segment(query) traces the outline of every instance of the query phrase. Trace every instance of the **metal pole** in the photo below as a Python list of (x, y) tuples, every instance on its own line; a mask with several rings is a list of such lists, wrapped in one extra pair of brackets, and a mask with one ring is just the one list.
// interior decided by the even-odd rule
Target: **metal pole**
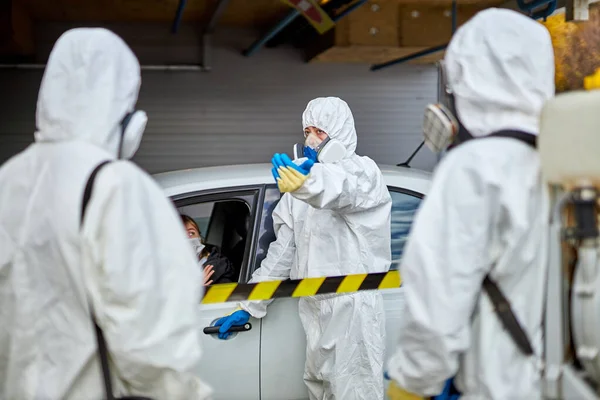
[(360, 0), (348, 7), (337, 15), (331, 18), (334, 22), (336, 22), (357, 9), (366, 3), (369, 0)]
[(213, 12), (209, 21), (204, 30), (205, 33), (212, 33), (214, 30), (218, 21), (225, 10), (229, 2), (229, 0), (220, 0)]
[(248, 49), (244, 50), (242, 54), (248, 57), (252, 55), (265, 45), (269, 41), (301, 14), (298, 10), (294, 8), (289, 14), (262, 37), (254, 42)]
[(439, 51), (445, 50), (448, 44), (438, 46), (434, 47), (421, 51), (393, 60), (371, 66), (370, 69), (371, 71), (375, 71), (386, 68), (390, 66), (403, 63), (429, 55), (435, 53)]
[(457, 0), (453, 0), (452, 5), (452, 33), (453, 35), (456, 31), (457, 27), (457, 18), (458, 14), (457, 5)]
[(180, 0), (179, 2), (178, 9), (177, 9), (174, 21), (172, 25), (172, 33), (177, 33), (182, 19), (183, 14), (187, 1), (188, 0)]
[(423, 140), (417, 148), (404, 163), (398, 164), (397, 165), (397, 166), (402, 167), (410, 168), (410, 163), (417, 153), (418, 153), (425, 143)]

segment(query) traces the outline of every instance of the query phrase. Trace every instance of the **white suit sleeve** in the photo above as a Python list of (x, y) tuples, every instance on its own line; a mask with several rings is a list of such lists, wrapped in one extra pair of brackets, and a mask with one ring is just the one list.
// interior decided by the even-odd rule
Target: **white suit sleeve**
[(116, 162), (104, 168), (97, 177), (84, 224), (83, 235), (92, 265), (86, 275), (86, 283), (97, 319), (105, 335), (115, 373), (131, 394), (176, 400), (208, 398), (210, 391), (195, 375), (200, 357), (200, 339), (198, 333), (198, 308), (202, 293), (202, 275), (175, 210), (158, 186), (146, 175), (131, 164), (123, 162)]
[[(249, 283), (277, 280), (285, 280), (290, 278), (290, 272), (295, 254), (296, 249), (295, 246), (293, 226), (293, 220), (289, 195), (285, 194), (282, 198), (272, 213), (274, 232), (276, 236), (276, 240), (270, 244), (267, 255), (261, 264), (261, 267), (254, 272)], [(247, 302), (240, 303), (239, 307), (246, 311), (256, 318), (261, 318), (265, 316), (267, 311), (267, 307), (272, 301)]]
[(388, 373), (399, 385), (410, 392), (425, 396), (432, 396), (440, 393), (446, 380), (455, 375), (458, 369), (459, 355), (470, 347), (471, 318), (478, 297), (482, 289), (482, 281), (491, 268), (490, 244), (493, 236), (490, 227), (494, 226), (500, 197), (493, 183), (484, 179), (485, 160), (459, 158), (451, 152), (439, 166), (430, 191), (417, 214), (405, 250), (400, 270), (403, 280), (406, 304), (403, 324), (395, 353), (390, 360)]
[(383, 177), (377, 165), (371, 160), (364, 157), (353, 156), (353, 157), (368, 160), (364, 162), (356, 163), (354, 159), (348, 159), (336, 164), (315, 164), (311, 170), (308, 178), (300, 188), (290, 194), (297, 199), (305, 202), (317, 209), (328, 209), (343, 212), (355, 212), (369, 210), (376, 206), (389, 201), (389, 193), (383, 181)]

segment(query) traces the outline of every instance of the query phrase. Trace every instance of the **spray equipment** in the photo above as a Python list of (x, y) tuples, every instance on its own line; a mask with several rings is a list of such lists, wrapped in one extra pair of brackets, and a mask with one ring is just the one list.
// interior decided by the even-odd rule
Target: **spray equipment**
[(550, 188), (552, 209), (549, 230), (549, 251), (547, 276), (544, 336), (543, 391), (545, 399), (599, 399), (600, 377), (600, 285), (599, 260), (600, 252), (598, 218), (600, 189), (600, 90), (572, 92), (556, 96), (545, 105), (541, 115), (538, 143), (543, 178)]

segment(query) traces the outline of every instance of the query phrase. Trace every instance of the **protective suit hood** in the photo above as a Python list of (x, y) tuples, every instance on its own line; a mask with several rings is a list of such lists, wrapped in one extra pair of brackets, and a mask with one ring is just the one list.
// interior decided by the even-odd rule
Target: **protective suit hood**
[[(121, 123), (126, 115), (134, 110), (141, 83), (140, 68), (137, 58), (122, 39), (110, 31), (102, 28), (77, 28), (65, 32), (57, 41), (50, 55), (41, 84), (37, 104), (36, 121), (37, 131), (35, 135), (36, 142), (79, 140), (89, 142), (101, 147), (113, 155), (117, 156), (121, 139)], [(132, 140), (139, 146), (143, 129)]]
[[(445, 63), (449, 87), (453, 92), (458, 116), (465, 128), (476, 138), (504, 129), (516, 129), (534, 134), (538, 134), (538, 117), (544, 103), (554, 95), (554, 58), (550, 35), (545, 27), (528, 17), (513, 11), (492, 8), (479, 13), (457, 31), (450, 43), (445, 58)], [(524, 36), (528, 38), (527, 46), (515, 44), (521, 43)]]
[(336, 97), (321, 97), (313, 99), (309, 102), (302, 116), (303, 129), (312, 126), (319, 128), (328, 134), (330, 138), (335, 139), (343, 143), (347, 151), (346, 157), (355, 153), (357, 142), (357, 136), (353, 116), (351, 111), (347, 103), (341, 99)]

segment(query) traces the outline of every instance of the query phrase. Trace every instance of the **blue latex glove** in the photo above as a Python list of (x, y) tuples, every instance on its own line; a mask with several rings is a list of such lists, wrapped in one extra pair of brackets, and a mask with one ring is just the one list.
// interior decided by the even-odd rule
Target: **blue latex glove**
[(286, 168), (292, 168), (299, 172), (303, 175), (308, 175), (315, 162), (310, 159), (307, 160), (299, 166), (298, 166), (291, 160), (287, 154), (283, 154), (275, 153), (271, 161), (273, 166), (272, 170), (272, 174), (276, 182), (280, 176), (277, 170), (281, 167)]
[(305, 146), (303, 152), (305, 157), (307, 157), (310, 161), (311, 159), (314, 163), (318, 162), (318, 155), (316, 151), (317, 150), (312, 149), (311, 147)]
[(228, 330), (233, 326), (243, 326), (249, 321), (250, 315), (247, 311), (243, 310), (238, 310), (227, 316), (221, 318), (215, 322), (214, 326), (218, 326), (220, 327), (218, 335), (219, 339), (225, 340), (233, 333)]
[(299, 166), (295, 163), (285, 154), (275, 154), (272, 160), (273, 165), (275, 170), (274, 175), (276, 182), (281, 193), (294, 192), (300, 188), (308, 178), (311, 169), (314, 165), (314, 161), (308, 159)]
[(391, 380), (390, 376), (389, 376), (387, 371), (384, 371), (384, 379), (387, 380)]
[(433, 400), (457, 400), (460, 398), (461, 394), (454, 386), (453, 382), (453, 378), (452, 378), (448, 380), (447, 380), (444, 388), (441, 394), (438, 395), (431, 398)]

